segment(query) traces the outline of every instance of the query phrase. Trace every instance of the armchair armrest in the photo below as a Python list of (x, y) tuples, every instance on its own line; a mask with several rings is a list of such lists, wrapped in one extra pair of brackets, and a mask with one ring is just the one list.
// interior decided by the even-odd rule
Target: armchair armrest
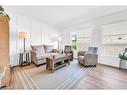
[(84, 56), (84, 61), (87, 63), (92, 63), (90, 64), (95, 63), (95, 65), (98, 61), (98, 54), (94, 53), (85, 53)]
[(37, 55), (37, 51), (36, 50), (32, 51), (34, 50), (30, 51), (32, 56), (33, 53), (33, 55)]
[(78, 54), (78, 56), (85, 56), (83, 55), (87, 52), (85, 51), (79, 51)]
[(97, 63), (98, 58), (98, 54), (94, 53), (85, 53), (84, 56), (85, 59), (84, 60), (88, 61), (92, 60), (94, 63), (96, 61)]

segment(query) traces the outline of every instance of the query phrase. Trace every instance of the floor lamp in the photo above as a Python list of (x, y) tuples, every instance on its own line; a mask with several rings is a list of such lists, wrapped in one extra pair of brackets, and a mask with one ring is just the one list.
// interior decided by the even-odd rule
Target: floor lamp
[(57, 45), (58, 50), (60, 47), (60, 43), (62, 39), (60, 36), (57, 35), (53, 37), (52, 40), (53, 42), (57, 42), (58, 47)]
[(59, 46), (62, 39), (61, 37), (58, 37), (58, 48), (59, 50)]
[(25, 52), (26, 51), (25, 48), (25, 41), (27, 37), (27, 32), (19, 32), (19, 38), (22, 39), (23, 39), (23, 43), (24, 47), (23, 51)]

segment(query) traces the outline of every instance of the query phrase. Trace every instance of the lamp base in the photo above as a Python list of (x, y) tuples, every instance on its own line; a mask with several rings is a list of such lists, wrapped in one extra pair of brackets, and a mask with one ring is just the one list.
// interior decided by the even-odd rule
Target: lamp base
[(26, 52), (25, 47), (25, 37), (24, 40), (24, 52)]

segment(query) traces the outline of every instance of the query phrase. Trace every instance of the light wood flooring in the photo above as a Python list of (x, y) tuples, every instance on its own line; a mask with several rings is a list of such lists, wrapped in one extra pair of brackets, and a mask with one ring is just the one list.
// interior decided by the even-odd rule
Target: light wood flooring
[(30, 64), (32, 65), (22, 67), (18, 66), (16, 67), (12, 67), (11, 70), (11, 81), (9, 86), (3, 88), (1, 89), (5, 89), (9, 90), (7, 89), (12, 90), (21, 90), (26, 89), (27, 90), (38, 89), (34, 83), (31, 79), (27, 73), (26, 75), (26, 72), (24, 70), (25, 67), (27, 69), (37, 67), (33, 64)]
[[(84, 76), (73, 88), (74, 89), (127, 89), (127, 70), (121, 70), (123, 69), (119, 70), (118, 68), (102, 65), (99, 64), (91, 70), (88, 74), (89, 75)], [(35, 84), (30, 80), (32, 79), (29, 79), (29, 77), (25, 76), (23, 71), (21, 67), (13, 67), (11, 73), (12, 71), (12, 79), (11, 83), (9, 87), (1, 88), (4, 89), (27, 89), (25, 88), (29, 89), (34, 89), (30, 87), (32, 86), (35, 89), (37, 89)], [(27, 67), (28, 66), (24, 67), (22, 68), (29, 68), (29, 66)], [(27, 80), (28, 81), (23, 81), (26, 80), (26, 77), (27, 77)], [(25, 77), (20, 77), (22, 75), (23, 76), (24, 76)], [(19, 73), (20, 72), (21, 75), (20, 76)], [(30, 83), (32, 84), (29, 84)]]
[(127, 70), (120, 69), (120, 71), (118, 68), (102, 65), (97, 65), (97, 67), (93, 68), (89, 73), (87, 76), (83, 77), (79, 83), (73, 88), (77, 89), (127, 89)]

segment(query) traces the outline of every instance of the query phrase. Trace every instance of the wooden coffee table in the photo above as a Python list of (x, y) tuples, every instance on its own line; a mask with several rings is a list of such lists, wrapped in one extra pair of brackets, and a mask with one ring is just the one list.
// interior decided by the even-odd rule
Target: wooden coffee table
[(58, 69), (67, 65), (67, 64), (70, 65), (70, 60), (68, 56), (69, 55), (63, 54), (59, 54), (57, 55), (51, 55), (51, 56), (46, 58), (47, 62), (46, 67), (46, 69), (51, 70), (53, 72)]

